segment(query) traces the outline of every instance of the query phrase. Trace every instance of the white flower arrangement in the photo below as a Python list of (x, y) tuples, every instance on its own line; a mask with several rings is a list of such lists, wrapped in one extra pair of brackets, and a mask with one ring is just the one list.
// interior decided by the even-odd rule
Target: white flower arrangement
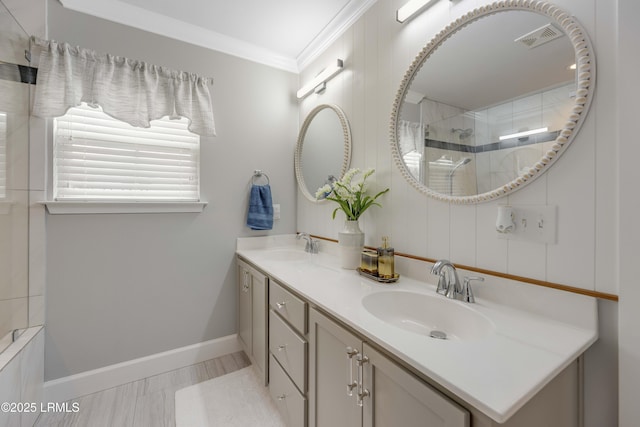
[(366, 169), (362, 174), (362, 178), (356, 181), (355, 177), (362, 172), (357, 168), (353, 168), (346, 172), (342, 179), (331, 184), (327, 184), (319, 188), (316, 193), (316, 199), (325, 199), (335, 201), (339, 206), (333, 212), (332, 218), (334, 219), (338, 210), (342, 210), (346, 215), (348, 220), (357, 220), (371, 205), (382, 206), (375, 201), (382, 195), (388, 192), (388, 188), (378, 193), (373, 197), (366, 194), (367, 189), (366, 180), (376, 171), (372, 168)]

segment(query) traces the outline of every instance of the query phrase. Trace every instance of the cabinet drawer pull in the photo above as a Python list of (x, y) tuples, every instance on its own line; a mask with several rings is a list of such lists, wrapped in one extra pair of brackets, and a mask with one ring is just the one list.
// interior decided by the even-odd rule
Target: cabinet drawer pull
[(284, 302), (280, 302), (276, 303), (277, 308), (280, 309), (284, 308), (286, 304), (286, 301), (282, 301)]
[(285, 349), (286, 348), (286, 344), (282, 344), (277, 347), (278, 351), (281, 351)]
[(370, 391), (369, 393), (368, 389), (363, 389), (361, 393), (358, 394), (358, 406), (362, 407), (364, 403), (364, 398), (370, 396)]
[(349, 378), (347, 386), (347, 396), (353, 396), (353, 389), (357, 387), (358, 383), (354, 381), (353, 368), (353, 360), (354, 356), (358, 355), (358, 350), (353, 348), (349, 346), (346, 348), (347, 358), (347, 363), (349, 374)]
[(242, 290), (245, 292), (248, 292), (250, 288), (250, 277), (249, 272), (245, 270), (244, 273), (244, 277)]
[(280, 401), (282, 401), (286, 399), (286, 394), (282, 394), (282, 395), (277, 396), (277, 400)]
[(357, 383), (358, 390), (357, 399), (357, 405), (361, 407), (363, 406), (363, 398), (370, 396), (370, 391), (364, 388), (363, 379), (364, 370), (363, 365), (369, 362), (368, 357), (363, 355), (358, 355), (357, 358), (358, 369), (357, 376), (358, 374)]

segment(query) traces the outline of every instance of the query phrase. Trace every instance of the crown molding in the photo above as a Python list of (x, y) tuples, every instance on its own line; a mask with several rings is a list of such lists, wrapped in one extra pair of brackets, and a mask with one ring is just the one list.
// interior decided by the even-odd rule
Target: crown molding
[(241, 40), (154, 12), (117, 0), (88, 1), (84, 0), (59, 0), (65, 8), (181, 41), (224, 53), (258, 63), (291, 72), (298, 73), (312, 62), (334, 42), (370, 8), (378, 0), (351, 0), (311, 42), (295, 59)]
[(372, 0), (358, 1), (352, 0), (341, 10), (331, 22), (318, 34), (300, 54), (297, 59), (297, 66), (298, 70), (302, 70), (315, 60), (368, 10), (378, 1)]
[(84, 0), (60, 0), (64, 7), (76, 11), (171, 38), (245, 59), (283, 70), (295, 73), (299, 72), (295, 59), (287, 57), (272, 51), (211, 30), (200, 27), (117, 0), (105, 0), (88, 2)]

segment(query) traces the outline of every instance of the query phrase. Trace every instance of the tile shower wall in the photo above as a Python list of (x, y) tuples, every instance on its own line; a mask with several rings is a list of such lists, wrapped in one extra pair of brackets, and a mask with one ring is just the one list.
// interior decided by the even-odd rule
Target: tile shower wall
[[(6, 402), (11, 403), (34, 404), (36, 411), (0, 411), (0, 426), (17, 427), (29, 427), (34, 425), (40, 412), (43, 395), (44, 355), (44, 330), (40, 327), (33, 327), (24, 332), (13, 345), (0, 356), (0, 403)], [(4, 363), (9, 359), (9, 363)]]
[[(3, 66), (3, 74), (0, 80), (0, 157), (0, 339), (15, 330), (25, 328), (28, 324), (28, 207), (29, 183), (28, 179), (29, 143), (29, 85), (20, 82), (16, 74), (18, 70), (14, 65)], [(28, 48), (28, 36), (11, 14), (4, 4), (0, 2), (0, 62), (24, 66), (28, 64), (24, 56), (24, 49)]]
[[(0, 291), (0, 329), (9, 329), (30, 327), (0, 355), (0, 402), (28, 402), (37, 405), (38, 412), (0, 413), (0, 425), (25, 427), (32, 426), (38, 418), (43, 389), (44, 367), (44, 329), (35, 326), (44, 324), (44, 208), (34, 201), (42, 200), (43, 180), (38, 180), (42, 165), (37, 163), (31, 155), (29, 138), (33, 136), (32, 124), (29, 118), (29, 85), (0, 80), (0, 91), (3, 101), (19, 99), (25, 112), (15, 116), (8, 115), (6, 126), (0, 132), (5, 132), (5, 153), (7, 157), (6, 184), (6, 199), (12, 203), (0, 204), (0, 235), (4, 236), (0, 245), (0, 281), (12, 284)], [(45, 37), (45, 5), (43, 0), (2, 0), (1, 9), (7, 8), (27, 34)], [(26, 65), (23, 49), (24, 43), (10, 43), (15, 47), (19, 47), (9, 62)], [(3, 23), (0, 38), (5, 38), (7, 29), (6, 16), (0, 17)]]

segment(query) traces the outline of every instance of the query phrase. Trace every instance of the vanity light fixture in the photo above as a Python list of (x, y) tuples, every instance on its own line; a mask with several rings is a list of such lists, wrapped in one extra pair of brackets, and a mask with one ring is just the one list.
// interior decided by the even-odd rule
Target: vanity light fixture
[(499, 135), (499, 140), (501, 141), (509, 139), (516, 138), (524, 137), (536, 134), (543, 133), (548, 131), (548, 127), (544, 127), (542, 128), (521, 132), (500, 136)]
[(411, 0), (405, 4), (397, 10), (396, 15), (396, 19), (400, 24), (408, 20), (416, 14), (421, 11), (429, 5), (435, 2), (437, 0)]
[(337, 59), (336, 63), (331, 65), (326, 68), (311, 81), (306, 84), (301, 88), (297, 92), (297, 99), (302, 99), (303, 98), (312, 92), (318, 87), (323, 85), (343, 69), (343, 62), (341, 59)]

